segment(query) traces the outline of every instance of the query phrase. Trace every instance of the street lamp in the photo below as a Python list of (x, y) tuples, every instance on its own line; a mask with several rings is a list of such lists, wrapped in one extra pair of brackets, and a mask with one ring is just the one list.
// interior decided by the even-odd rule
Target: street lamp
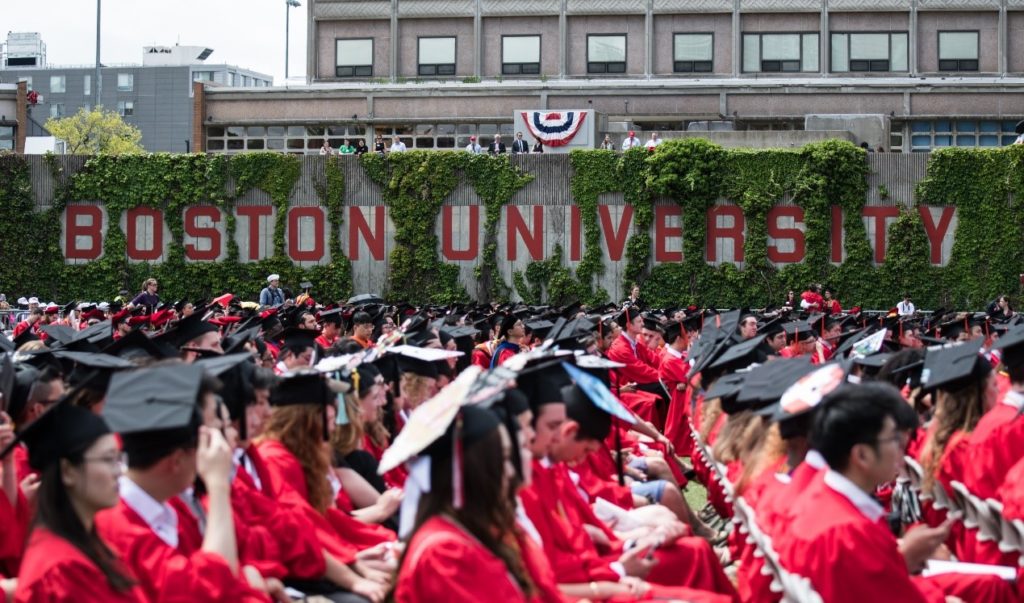
[(285, 81), (286, 85), (289, 75), (289, 39), (290, 29), (289, 25), (290, 15), (290, 8), (295, 7), (300, 7), (301, 3), (297, 0), (285, 0), (286, 6), (286, 38), (285, 61)]

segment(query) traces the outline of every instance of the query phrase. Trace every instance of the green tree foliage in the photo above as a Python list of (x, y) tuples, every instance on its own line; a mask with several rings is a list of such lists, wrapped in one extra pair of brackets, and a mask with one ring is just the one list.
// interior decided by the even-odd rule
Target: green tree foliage
[(104, 154), (113, 155), (136, 154), (144, 152), (141, 142), (142, 132), (134, 126), (125, 122), (119, 114), (113, 111), (104, 111), (101, 106), (88, 111), (83, 107), (74, 115), (62, 118), (49, 118), (44, 127), (54, 136), (67, 143), (67, 154), (80, 155), (91, 155)]

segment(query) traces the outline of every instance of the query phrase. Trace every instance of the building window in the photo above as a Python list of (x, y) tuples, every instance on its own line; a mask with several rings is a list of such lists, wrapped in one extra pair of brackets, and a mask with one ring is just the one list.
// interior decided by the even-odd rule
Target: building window
[(193, 71), (193, 81), (214, 81), (214, 77), (215, 75), (213, 71)]
[(607, 73), (626, 73), (626, 35), (587, 35), (587, 71), (594, 74)]
[(134, 101), (118, 101), (118, 111), (119, 115), (124, 116), (130, 116), (134, 114)]
[(688, 33), (674, 35), (674, 72), (679, 73), (710, 73), (713, 69), (713, 33)]
[(502, 37), (502, 75), (536, 75), (540, 73), (540, 49), (541, 37), (537, 35), (511, 35)]
[(18, 82), (26, 82), (27, 86), (27, 91), (33, 91), (33, 81), (32, 76), (22, 76), (17, 79)]
[(66, 76), (62, 75), (57, 75), (55, 76), (50, 76), (50, 94), (59, 93), (66, 93)]
[(83, 81), (83, 92), (85, 96), (91, 95), (91, 75), (85, 75)]
[(743, 34), (743, 72), (814, 72), (819, 70), (819, 35), (815, 33), (775, 33), (771, 34)]
[(939, 120), (927, 121), (917, 120), (910, 123), (911, 150), (917, 152), (926, 152), (935, 148), (955, 146), (964, 147), (995, 147), (1013, 144), (1017, 136), (1015, 132), (1016, 121), (1010, 120)]
[(938, 31), (939, 65), (939, 71), (979, 71), (979, 32), (975, 31)]
[[(374, 40), (369, 38), (361, 39), (336, 39), (336, 77), (371, 77), (373, 73)], [(421, 39), (420, 50), (422, 63), (423, 44)], [(454, 63), (454, 51), (450, 62)]]
[(456, 37), (420, 37), (418, 41), (418, 75), (424, 76), (435, 75), (454, 75), (456, 71)]
[(908, 33), (832, 33), (831, 38), (831, 72), (872, 72), (908, 71)]
[(127, 73), (119, 73), (117, 81), (117, 90), (120, 92), (129, 92), (133, 91), (133, 74)]
[(14, 150), (15, 132), (15, 128), (12, 126), (0, 126), (0, 150)]
[(64, 103), (50, 103), (50, 118), (60, 118), (64, 117), (65, 113), (65, 107)]

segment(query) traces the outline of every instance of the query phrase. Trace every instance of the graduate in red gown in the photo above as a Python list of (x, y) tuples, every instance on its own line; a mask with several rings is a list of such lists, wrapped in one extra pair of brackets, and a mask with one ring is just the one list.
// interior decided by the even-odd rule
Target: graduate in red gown
[(693, 445), (690, 416), (687, 375), (690, 367), (685, 355), (690, 343), (680, 322), (670, 322), (665, 327), (664, 338), (666, 346), (659, 369), (659, 377), (671, 395), (664, 430), (665, 436), (673, 443), (676, 453), (681, 456), (691, 456)]
[[(129, 470), (119, 481), (120, 499), (115, 507), (100, 512), (95, 519), (98, 533), (125, 562), (149, 600), (237, 601), (268, 601), (268, 593), (283, 593), (281, 582), (263, 579), (255, 569), (240, 567), (233, 514), (230, 502), (230, 475), (232, 471), (232, 451), (221, 433), (202, 426), (201, 408), (211, 405), (217, 382), (196, 365), (175, 364), (121, 373), (112, 377), (104, 409), (104, 417), (121, 436)], [(198, 473), (206, 487), (208, 504), (201, 526), (169, 501), (190, 490)]]
[[(491, 411), (466, 406), (460, 413), (458, 436), (453, 425), (420, 456), (429, 460), (430, 490), (420, 498), (413, 531), (401, 561), (393, 598), (400, 603), (425, 603), (437, 601), (505, 601), (513, 603), (531, 601), (537, 591), (523, 561), (516, 538), (515, 511), (512, 495), (515, 473), (512, 464), (512, 439)], [(453, 440), (456, 436), (460, 439), (461, 460), (458, 473), (453, 471)], [(473, 488), (463, 488), (463, 484), (473, 484)]]
[(621, 383), (636, 383), (642, 389), (646, 386), (658, 386), (660, 358), (648, 348), (641, 338), (644, 322), (639, 312), (631, 308), (627, 307), (616, 317), (616, 321), (622, 330), (606, 352), (606, 357), (610, 360), (624, 364), (624, 368), (618, 369)]
[(395, 533), (382, 526), (365, 524), (335, 506), (336, 495), (330, 481), (329, 436), (334, 427), (337, 394), (318, 372), (304, 372), (291, 374), (272, 390), (270, 402), (274, 409), (262, 435), (256, 442), (253, 458), (262, 468), (261, 482), (263, 492), (284, 505), (300, 512), (315, 526), (316, 535), (325, 552), (328, 580), (343, 589), (377, 601), (383, 597), (387, 576), (365, 564), (359, 557), (378, 545), (395, 541)]
[(94, 520), (97, 511), (114, 506), (118, 501), (119, 450), (116, 439), (102, 419), (87, 410), (62, 402), (20, 434), (31, 447), (30, 463), (42, 473), (40, 488), (36, 498), (36, 519), (20, 570), (14, 600), (20, 603), (60, 601), (109, 602), (145, 602), (146, 598), (130, 571), (97, 533)]
[[(897, 426), (898, 407), (905, 403), (896, 390), (888, 385), (870, 383), (865, 385), (840, 387), (824, 399), (816, 415), (811, 438), (811, 445), (822, 454), (829, 467), (820, 480), (814, 480), (792, 505), (791, 520), (785, 532), (779, 533), (774, 543), (786, 571), (808, 579), (817, 593), (828, 602), (899, 601), (925, 601), (944, 600), (936, 588), (943, 580), (928, 580), (923, 587), (908, 573), (920, 570), (948, 533), (948, 524), (919, 540), (905, 534), (902, 549), (882, 519), (885, 510), (872, 496), (878, 485), (890, 481), (899, 469), (903, 451), (904, 438)], [(968, 601), (1013, 601), (1016, 596), (1012, 585), (995, 576), (966, 576), (964, 581), (970, 585), (952, 593)]]

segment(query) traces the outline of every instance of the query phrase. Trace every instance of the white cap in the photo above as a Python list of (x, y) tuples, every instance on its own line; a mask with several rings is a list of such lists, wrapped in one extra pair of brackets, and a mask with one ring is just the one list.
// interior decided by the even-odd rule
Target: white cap
[(267, 281), (268, 283), (276, 280), (280, 280), (280, 275), (276, 274), (272, 274), (267, 277)]
[(28, 304), (39, 304), (39, 299), (36, 297), (30, 297), (28, 300)]
[(22, 305), (28, 305), (28, 300), (24, 297), (23, 296), (18, 298), (17, 303), (17, 304)]
[(98, 310), (105, 311), (109, 310), (109, 303), (105, 302), (100, 302), (97, 306)]

